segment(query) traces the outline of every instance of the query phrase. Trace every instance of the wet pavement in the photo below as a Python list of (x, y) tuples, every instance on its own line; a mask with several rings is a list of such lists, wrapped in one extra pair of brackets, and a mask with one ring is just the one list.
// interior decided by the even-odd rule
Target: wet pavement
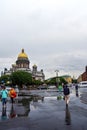
[(9, 99), (8, 100), (6, 109), (4, 108), (3, 110), (2, 105), (1, 101), (0, 103), (0, 130), (87, 130), (87, 90), (85, 87), (84, 89), (80, 88), (78, 92), (76, 93), (74, 89), (71, 89), (70, 100), (69, 106), (67, 108), (63, 99), (63, 94), (56, 91), (39, 90), (35, 91), (35, 90), (30, 92), (31, 95), (34, 95), (32, 96), (19, 96), (17, 100), (16, 98), (14, 105), (12, 106)]

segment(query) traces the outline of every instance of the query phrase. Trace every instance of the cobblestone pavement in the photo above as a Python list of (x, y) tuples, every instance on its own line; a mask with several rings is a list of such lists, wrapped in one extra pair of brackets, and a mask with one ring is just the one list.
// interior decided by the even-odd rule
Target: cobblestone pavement
[[(29, 101), (28, 97), (21, 97), (19, 101), (14, 104), (13, 107), (9, 101), (7, 103), (7, 107), (5, 113), (7, 116), (1, 116), (3, 115), (2, 110), (2, 105), (0, 101), (0, 119), (1, 117), (0, 124), (0, 130), (87, 130), (87, 104), (83, 101), (87, 98), (87, 94), (84, 94), (87, 92), (86, 88), (85, 90), (82, 89), (78, 91), (78, 95), (76, 95), (76, 93), (73, 88), (71, 91), (70, 102), (68, 107), (65, 106), (65, 102), (61, 96), (59, 95), (62, 95), (58, 93), (54, 94), (52, 93), (51, 95), (45, 91), (45, 96), (42, 101), (40, 98), (37, 100), (34, 99), (34, 100)], [(12, 117), (10, 116), (11, 112), (13, 112), (13, 116)], [(23, 103), (20, 101), (23, 100)], [(26, 100), (27, 102), (27, 103), (25, 102)]]

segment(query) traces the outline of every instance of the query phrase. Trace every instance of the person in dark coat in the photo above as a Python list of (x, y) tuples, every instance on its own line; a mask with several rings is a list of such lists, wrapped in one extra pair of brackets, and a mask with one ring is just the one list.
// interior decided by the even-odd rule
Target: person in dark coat
[(78, 97), (79, 96), (78, 91), (78, 84), (75, 85), (76, 97)]
[(64, 85), (63, 91), (64, 95), (65, 103), (66, 101), (66, 107), (69, 103), (70, 97), (70, 90), (67, 85)]

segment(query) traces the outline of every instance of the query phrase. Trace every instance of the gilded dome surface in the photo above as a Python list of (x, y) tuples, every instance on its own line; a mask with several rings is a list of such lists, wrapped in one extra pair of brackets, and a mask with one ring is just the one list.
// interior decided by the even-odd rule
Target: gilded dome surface
[(36, 63), (35, 65), (34, 63), (33, 67), (37, 67)]
[(23, 48), (22, 51), (18, 56), (18, 58), (28, 58), (27, 54), (23, 51), (25, 50)]

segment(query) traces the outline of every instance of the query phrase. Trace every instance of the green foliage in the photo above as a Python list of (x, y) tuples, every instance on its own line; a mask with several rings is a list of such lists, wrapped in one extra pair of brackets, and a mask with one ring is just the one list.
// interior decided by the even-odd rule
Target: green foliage
[(72, 79), (72, 83), (77, 83), (77, 79)]
[(61, 100), (62, 98), (62, 96), (57, 96), (57, 100)]
[[(57, 77), (54, 77), (46, 80), (45, 79), (45, 83), (49, 85), (56, 85), (57, 83), (57, 79), (56, 81)], [(58, 77), (58, 84), (67, 83), (63, 77)]]
[(4, 75), (0, 77), (0, 83), (5, 83), (7, 85), (9, 81), (9, 84), (11, 84), (11, 79), (10, 75)]
[(66, 84), (68, 82), (62, 77), (60, 77), (60, 82), (58, 83), (62, 84), (62, 83)]
[(51, 78), (46, 80), (45, 79), (45, 83), (49, 85), (55, 85), (56, 83), (56, 78)]
[(33, 78), (32, 83), (32, 84), (36, 85), (40, 85), (44, 83), (43, 82), (39, 80), (34, 80)]
[(30, 73), (23, 71), (15, 71), (17, 72), (13, 72), (11, 75), (11, 79), (13, 84), (16, 85), (16, 84), (20, 86), (24, 85), (22, 84), (28, 85), (32, 84), (32, 75)]

